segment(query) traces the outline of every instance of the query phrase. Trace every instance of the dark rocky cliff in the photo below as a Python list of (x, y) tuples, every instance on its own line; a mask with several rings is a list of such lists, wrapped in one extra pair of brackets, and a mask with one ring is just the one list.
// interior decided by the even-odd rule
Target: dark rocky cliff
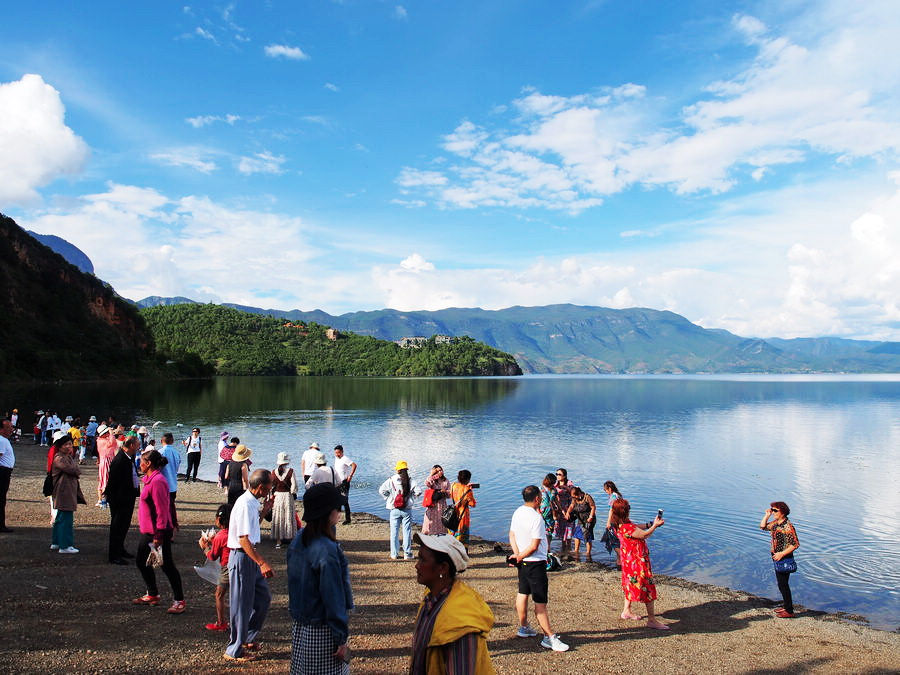
[(9, 218), (0, 213), (0, 358), (0, 377), (7, 379), (99, 379), (107, 377), (125, 378), (145, 374), (154, 351), (152, 338), (137, 309), (116, 294), (112, 287), (93, 276), (82, 272), (48, 247), (39, 242)]

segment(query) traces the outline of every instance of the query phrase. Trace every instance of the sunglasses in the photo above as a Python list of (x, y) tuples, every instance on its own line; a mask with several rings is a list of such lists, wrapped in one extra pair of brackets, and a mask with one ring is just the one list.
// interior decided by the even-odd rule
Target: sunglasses
[(776, 508), (771, 508), (771, 511), (774, 512), (780, 512), (780, 510)]

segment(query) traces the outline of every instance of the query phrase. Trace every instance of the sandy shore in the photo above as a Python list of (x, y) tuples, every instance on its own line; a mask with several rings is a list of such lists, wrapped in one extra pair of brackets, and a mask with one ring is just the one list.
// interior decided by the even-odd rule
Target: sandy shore
[[(272, 582), (273, 603), (263, 636), (262, 659), (239, 667), (222, 661), (226, 637), (204, 631), (204, 624), (214, 619), (213, 587), (200, 579), (190, 567), (202, 559), (195, 542), (200, 529), (208, 526), (222, 495), (212, 484), (188, 483), (179, 489), (179, 513), (183, 528), (173, 547), (184, 581), (188, 611), (178, 616), (165, 614), (172, 592), (163, 576), (159, 581), (164, 603), (157, 607), (134, 607), (130, 600), (145, 591), (136, 568), (110, 565), (105, 561), (109, 513), (93, 506), (97, 478), (94, 466), (83, 466), (82, 488), (90, 504), (76, 512), (75, 544), (82, 553), (66, 556), (49, 551), (50, 531), (47, 501), (41, 496), (46, 448), (16, 444), (17, 463), (10, 490), (6, 521), (16, 532), (0, 536), (0, 672), (225, 672), (240, 669), (256, 673), (287, 672), (290, 649), (290, 629), (284, 555), (265, 540), (262, 550), (277, 572)], [(552, 625), (572, 647), (566, 654), (545, 651), (536, 640), (513, 637), (517, 622), (514, 610), (515, 574), (488, 542), (472, 545), (473, 567), (461, 577), (486, 598), (497, 618), (488, 643), (498, 673), (680, 672), (697, 671), (762, 673), (789, 672), (896, 672), (900, 666), (900, 635), (854, 625), (821, 613), (801, 612), (795, 620), (782, 620), (772, 617), (772, 602), (740, 592), (663, 577), (658, 579), (658, 611), (672, 631), (662, 633), (619, 618), (622, 599), (618, 573), (595, 565), (572, 563), (551, 576), (549, 607)], [(422, 591), (415, 581), (413, 563), (389, 560), (386, 522), (374, 516), (359, 513), (351, 526), (339, 526), (338, 534), (349, 559), (356, 606), (351, 622), (352, 671), (359, 673), (400, 673), (406, 669), (416, 608)], [(133, 550), (137, 527), (133, 528), (126, 543)]]

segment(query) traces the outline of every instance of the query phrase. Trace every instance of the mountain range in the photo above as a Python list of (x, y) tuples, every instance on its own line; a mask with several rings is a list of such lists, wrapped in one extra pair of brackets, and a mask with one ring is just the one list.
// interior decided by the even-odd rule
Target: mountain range
[[(514, 355), (525, 373), (608, 373), (811, 372), (900, 372), (900, 343), (836, 338), (745, 338), (724, 330), (704, 328), (673, 312), (642, 308), (619, 309), (565, 304), (534, 307), (517, 306), (499, 310), (467, 308), (404, 312), (390, 309), (354, 312), (335, 316), (322, 311), (277, 310), (225, 303), (225, 306), (247, 312), (298, 321), (311, 321), (337, 329), (388, 340), (439, 334), (467, 336)], [(135, 303), (140, 307), (179, 304), (193, 300), (152, 296)]]

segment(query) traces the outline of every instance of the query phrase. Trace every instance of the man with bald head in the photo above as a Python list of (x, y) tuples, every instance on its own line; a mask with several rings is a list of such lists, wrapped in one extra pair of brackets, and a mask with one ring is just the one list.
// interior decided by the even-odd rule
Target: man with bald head
[(257, 637), (262, 628), (270, 605), (271, 595), (267, 580), (273, 576), (273, 570), (256, 548), (260, 541), (260, 520), (271, 512), (272, 499), (267, 499), (264, 505), (260, 507), (259, 498), (269, 495), (272, 483), (272, 474), (269, 470), (259, 469), (252, 472), (249, 478), (249, 488), (234, 503), (230, 516), (227, 547), (231, 550), (228, 563), (230, 591), (230, 642), (224, 655), (225, 659), (231, 661), (250, 661), (255, 659), (253, 652), (258, 650)]

